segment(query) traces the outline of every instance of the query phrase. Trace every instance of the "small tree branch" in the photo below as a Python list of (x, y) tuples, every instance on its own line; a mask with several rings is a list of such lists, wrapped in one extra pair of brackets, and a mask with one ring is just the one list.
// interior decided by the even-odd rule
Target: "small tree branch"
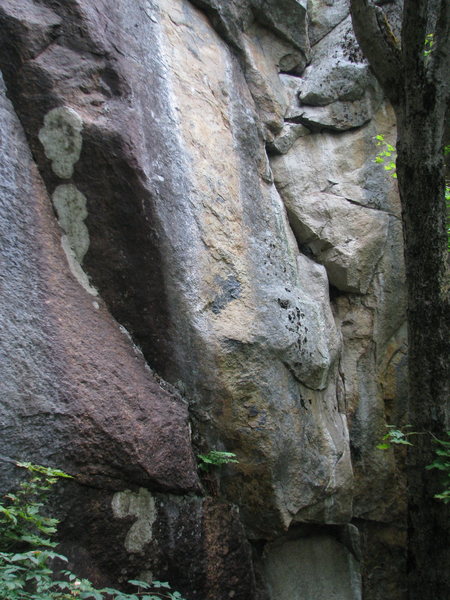
[(354, 31), (362, 50), (384, 91), (393, 104), (397, 104), (402, 94), (401, 76), (402, 65), (399, 41), (394, 36), (382, 10), (372, 4), (370, 0), (351, 0), (350, 7)]

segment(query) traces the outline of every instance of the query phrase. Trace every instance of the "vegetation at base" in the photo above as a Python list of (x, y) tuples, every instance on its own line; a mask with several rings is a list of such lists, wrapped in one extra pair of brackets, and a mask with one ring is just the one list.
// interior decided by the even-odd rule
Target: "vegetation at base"
[(70, 571), (62, 571), (58, 579), (54, 574), (52, 566), (56, 559), (63, 562), (69, 561), (66, 557), (53, 551), (57, 544), (52, 538), (56, 532), (58, 520), (45, 514), (45, 505), (53, 486), (62, 478), (71, 478), (71, 476), (59, 470), (29, 463), (15, 462), (16, 466), (27, 470), (27, 478), (19, 486), (15, 493), (8, 493), (0, 501), (0, 599), (5, 600), (141, 600), (184, 600), (179, 592), (171, 590), (168, 582), (131, 580), (127, 582), (138, 589), (133, 593), (125, 593), (113, 588), (97, 589), (89, 580), (80, 578)]
[[(441, 440), (432, 435), (435, 446), (435, 460), (429, 465), (425, 467), (427, 470), (436, 469), (440, 471), (442, 475), (442, 483), (444, 487), (442, 491), (433, 497), (446, 503), (450, 503), (450, 431), (446, 431), (448, 440)], [(397, 428), (393, 425), (387, 425), (389, 430), (383, 437), (381, 443), (376, 446), (378, 449), (383, 450), (389, 449), (393, 445), (413, 445), (407, 438), (415, 435), (427, 434), (427, 432), (422, 433), (416, 432), (405, 432)], [(406, 425), (405, 428), (411, 427), (410, 425)]]
[(217, 467), (221, 466), (225, 464), (234, 463), (238, 463), (235, 453), (215, 450), (211, 450), (206, 454), (198, 454), (197, 456), (199, 460), (199, 469), (206, 471), (208, 471), (210, 467)]

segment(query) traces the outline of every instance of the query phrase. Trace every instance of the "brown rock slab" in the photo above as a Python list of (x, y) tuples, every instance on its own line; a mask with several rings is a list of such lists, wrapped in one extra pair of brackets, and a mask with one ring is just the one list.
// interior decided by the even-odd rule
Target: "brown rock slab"
[(17, 459), (49, 464), (82, 474), (93, 484), (100, 479), (134, 481), (161, 489), (194, 490), (198, 487), (195, 463), (191, 449), (186, 405), (162, 388), (148, 368), (140, 352), (111, 317), (100, 299), (82, 287), (71, 272), (61, 245), (61, 233), (52, 214), (48, 196), (34, 166), (22, 131), (10, 103), (3, 94), (1, 106), (2, 135), (1, 174), (2, 285), (1, 290), (1, 422), (2, 426), (1, 453)]

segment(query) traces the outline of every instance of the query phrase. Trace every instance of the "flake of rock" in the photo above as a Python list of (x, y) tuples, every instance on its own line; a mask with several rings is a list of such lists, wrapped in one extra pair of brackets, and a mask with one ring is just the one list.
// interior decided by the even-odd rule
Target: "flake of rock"
[(298, 123), (286, 123), (279, 135), (273, 138), (274, 139), (267, 144), (268, 151), (271, 153), (280, 154), (286, 154), (290, 149), (296, 140), (300, 137), (311, 134), (311, 131), (303, 125)]

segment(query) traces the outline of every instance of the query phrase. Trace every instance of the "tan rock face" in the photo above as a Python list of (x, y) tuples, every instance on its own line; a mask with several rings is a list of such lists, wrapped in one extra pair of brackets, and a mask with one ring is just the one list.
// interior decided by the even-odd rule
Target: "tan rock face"
[[(299, 0), (197, 0), (39, 1), (28, 0), (26, 12), (9, 0), (0, 0), (0, 24), (6, 32), (0, 55), (11, 104), (5, 100), (4, 175), (2, 201), (9, 206), (3, 229), (8, 233), (3, 352), (6, 358), (4, 416), (11, 430), (12, 449), (102, 478), (117, 494), (80, 500), (102, 524), (97, 530), (121, 547), (120, 558), (86, 559), (98, 554), (99, 540), (70, 541), (75, 559), (109, 581), (121, 560), (129, 577), (159, 569), (171, 576), (192, 600), (253, 599), (268, 577), (273, 600), (291, 596), (283, 574), (284, 557), (292, 542), (295, 556), (311, 558), (311, 567), (297, 572), (290, 583), (318, 598), (333, 589), (337, 565), (348, 564), (339, 584), (343, 600), (359, 599), (358, 552), (344, 540), (347, 524), (355, 518), (383, 524), (401, 517), (401, 493), (388, 482), (400, 475), (393, 455), (375, 450), (387, 419), (402, 419), (405, 342), (401, 227), (395, 183), (374, 160), (377, 150), (372, 137), (380, 133), (393, 140), (393, 118), (354, 43), (345, 1)], [(236, 452), (239, 461), (206, 480), (227, 502), (194, 499), (188, 494), (199, 489), (187, 421), (188, 404), (194, 437), (203, 451), (214, 448)], [(187, 565), (200, 545), (203, 553), (190, 584), (177, 565)], [(255, 539), (255, 564), (263, 575), (254, 574), (246, 538)], [(315, 589), (313, 574), (319, 567), (324, 587)], [(27, 138), (22, 136), (14, 110), (20, 118)], [(107, 534), (107, 519), (113, 519), (113, 533)], [(321, 550), (328, 557), (320, 568)]]
[[(184, 197), (177, 200), (196, 226), (185, 232), (191, 263), (186, 278), (193, 303), (186, 304), (186, 290), (177, 291), (178, 301), (184, 305), (183, 321), (191, 324), (191, 341), (203, 359), (196, 361), (197, 372), (188, 367), (179, 373), (195, 403), (200, 420), (208, 418), (209, 424), (201, 427), (213, 445), (218, 438), (228, 449), (238, 452), (239, 463), (222, 484), (228, 498), (238, 501), (249, 528), (272, 533), (287, 527), (299, 510), (312, 501), (323, 515), (321, 503), (336, 495), (329, 518), (338, 521), (348, 518), (350, 497), (344, 488), (351, 476), (345, 418), (333, 405), (318, 400), (313, 408), (302, 396), (302, 384), (314, 390), (324, 389), (334, 376), (340, 341), (331, 316), (325, 271), (307, 259), (298, 255), (276, 188), (263, 180), (259, 167), (264, 158), (264, 149), (256, 130), (257, 116), (244, 79), (235, 60), (200, 15), (186, 4), (166, 3), (162, 18), (165, 36), (171, 41), (166, 52), (171, 94), (180, 115), (190, 115), (179, 120), (180, 143), (187, 151), (186, 177), (191, 181)], [(324, 474), (319, 481), (313, 481), (297, 466), (309, 462)], [(173, 223), (166, 213), (161, 215), (166, 236), (174, 237)], [(192, 47), (199, 32), (203, 43), (196, 46), (196, 57), (181, 50)], [(179, 342), (177, 351), (192, 359), (191, 349)], [(339, 477), (334, 478), (336, 455), (340, 454)], [(317, 444), (304, 444), (305, 434), (317, 440)], [(176, 248), (171, 263), (181, 264)], [(328, 480), (335, 478), (335, 484), (327, 488)], [(215, 135), (206, 135), (205, 126)], [(174, 329), (183, 327), (174, 320)]]

